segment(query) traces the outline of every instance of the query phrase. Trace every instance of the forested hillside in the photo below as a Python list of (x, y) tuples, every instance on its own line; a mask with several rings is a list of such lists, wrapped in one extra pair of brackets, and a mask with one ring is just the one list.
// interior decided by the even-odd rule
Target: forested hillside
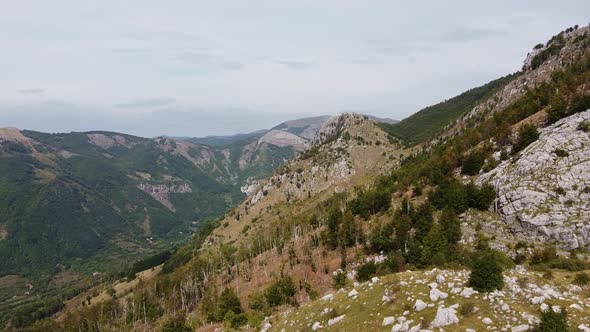
[(400, 139), (408, 145), (413, 145), (425, 142), (439, 134), (450, 124), (469, 112), (474, 107), (490, 97), (509, 82), (519, 75), (516, 73), (497, 79), (479, 87), (474, 88), (454, 97), (437, 104), (427, 107), (417, 112), (397, 123), (391, 124), (382, 124), (383, 128), (392, 135)]
[[(9, 128), (0, 129), (0, 250), (0, 288), (1, 308), (18, 308), (25, 313), (44, 303), (59, 302), (68, 297), (62, 295), (126, 272), (131, 268), (131, 261), (170, 250), (189, 239), (193, 234), (245, 198), (240, 188), (257, 179), (264, 178), (300, 151), (293, 146), (253, 137), (245, 137), (222, 147), (207, 146), (164, 137), (151, 139), (110, 132), (95, 132), (52, 134)], [(9, 298), (29, 294), (14, 304)], [(24, 287), (25, 282), (34, 285), (34, 290)], [(46, 296), (43, 302), (35, 298), (41, 295)]]

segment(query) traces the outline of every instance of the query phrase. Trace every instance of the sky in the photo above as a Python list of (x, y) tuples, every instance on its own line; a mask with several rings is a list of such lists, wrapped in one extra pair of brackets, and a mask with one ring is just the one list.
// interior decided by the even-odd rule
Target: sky
[(460, 1), (294, 0), (201, 1), (197, 0), (114, 0), (84, 1), (76, 0), (0, 1), (0, 125), (50, 132), (109, 130), (149, 137), (161, 135), (180, 136), (225, 135), (271, 127), (283, 121), (296, 118), (353, 111), (400, 120), (423, 108), (520, 69), (524, 58), (534, 45), (575, 24), (588, 25), (590, 0), (555, 1), (535, 0)]

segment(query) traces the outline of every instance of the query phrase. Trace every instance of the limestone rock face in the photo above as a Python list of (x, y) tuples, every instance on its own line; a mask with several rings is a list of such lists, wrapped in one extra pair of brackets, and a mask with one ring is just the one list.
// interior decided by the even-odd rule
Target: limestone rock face
[(291, 146), (297, 151), (302, 151), (308, 148), (308, 141), (303, 138), (288, 132), (280, 130), (272, 130), (259, 139), (259, 143), (263, 143), (263, 142), (271, 144), (282, 147)]
[(532, 59), (541, 51), (546, 48), (532, 50), (525, 61), (522, 74), (516, 78), (494, 94), (494, 96), (477, 105), (461, 119), (451, 126), (452, 127), (441, 136), (445, 137), (450, 137), (468, 127), (469, 119), (479, 119), (483, 117), (492, 115), (503, 110), (516, 100), (524, 95), (526, 91), (550, 80), (553, 73), (561, 70), (566, 66), (581, 58), (587, 52), (587, 48), (584, 43), (575, 42), (576, 38), (586, 35), (590, 32), (590, 27), (582, 27), (576, 30), (564, 33), (565, 45), (557, 55), (551, 57), (545, 61), (537, 68), (533, 69), (531, 65)]
[(459, 320), (456, 314), (456, 309), (448, 307), (450, 308), (439, 307), (437, 311), (436, 316), (431, 325), (432, 328), (437, 328), (459, 323)]
[(493, 207), (503, 218), (517, 238), (541, 241), (554, 241), (567, 250), (590, 245), (590, 134), (578, 128), (581, 122), (590, 122), (590, 110), (563, 119), (552, 125), (540, 130), (540, 138), (515, 156), (503, 162), (495, 169), (479, 177), (477, 181), (480, 184), (488, 182), (495, 187), (498, 195)]
[(172, 211), (175, 211), (175, 209), (168, 196), (172, 193), (188, 193), (193, 192), (191, 188), (188, 183), (170, 184), (160, 184), (138, 183), (137, 188), (148, 194)]

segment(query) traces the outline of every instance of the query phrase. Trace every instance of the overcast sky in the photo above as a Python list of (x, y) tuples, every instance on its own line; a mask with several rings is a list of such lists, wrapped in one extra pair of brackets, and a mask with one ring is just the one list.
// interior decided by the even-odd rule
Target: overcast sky
[(0, 0), (0, 125), (54, 132), (64, 132), (96, 129), (118, 131), (145, 136), (167, 135), (198, 136), (244, 132), (270, 127), (284, 120), (300, 117), (355, 111), (397, 119), (403, 118), (422, 108), (519, 69), (526, 54), (536, 43), (544, 42), (559, 31), (575, 24), (586, 25), (590, 17), (590, 0), (552, 1), (537, 0), (475, 1), (270, 0), (152, 1), (148, 0), (52, 1)]

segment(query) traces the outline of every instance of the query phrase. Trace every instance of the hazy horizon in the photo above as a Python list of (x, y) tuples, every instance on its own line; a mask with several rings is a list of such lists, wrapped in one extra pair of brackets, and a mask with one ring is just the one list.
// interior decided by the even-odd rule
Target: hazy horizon
[(434, 104), (492, 80), (519, 70), (526, 55), (535, 44), (547, 41), (551, 36), (570, 26), (587, 24), (590, 2), (575, 0), (567, 4), (544, 1), (477, 3), (466, 1), (447, 3), (406, 3), (386, 1), (280, 1), (218, 2), (184, 1), (164, 4), (156, 1), (103, 1), (93, 4), (62, 0), (50, 2), (23, 1), (6, 6), (0, 15), (0, 40), (3, 44), (2, 79), (0, 83), (0, 126), (51, 132), (100, 130), (121, 132), (145, 137), (230, 135), (268, 128), (290, 119), (351, 111), (400, 120), (426, 106)]

